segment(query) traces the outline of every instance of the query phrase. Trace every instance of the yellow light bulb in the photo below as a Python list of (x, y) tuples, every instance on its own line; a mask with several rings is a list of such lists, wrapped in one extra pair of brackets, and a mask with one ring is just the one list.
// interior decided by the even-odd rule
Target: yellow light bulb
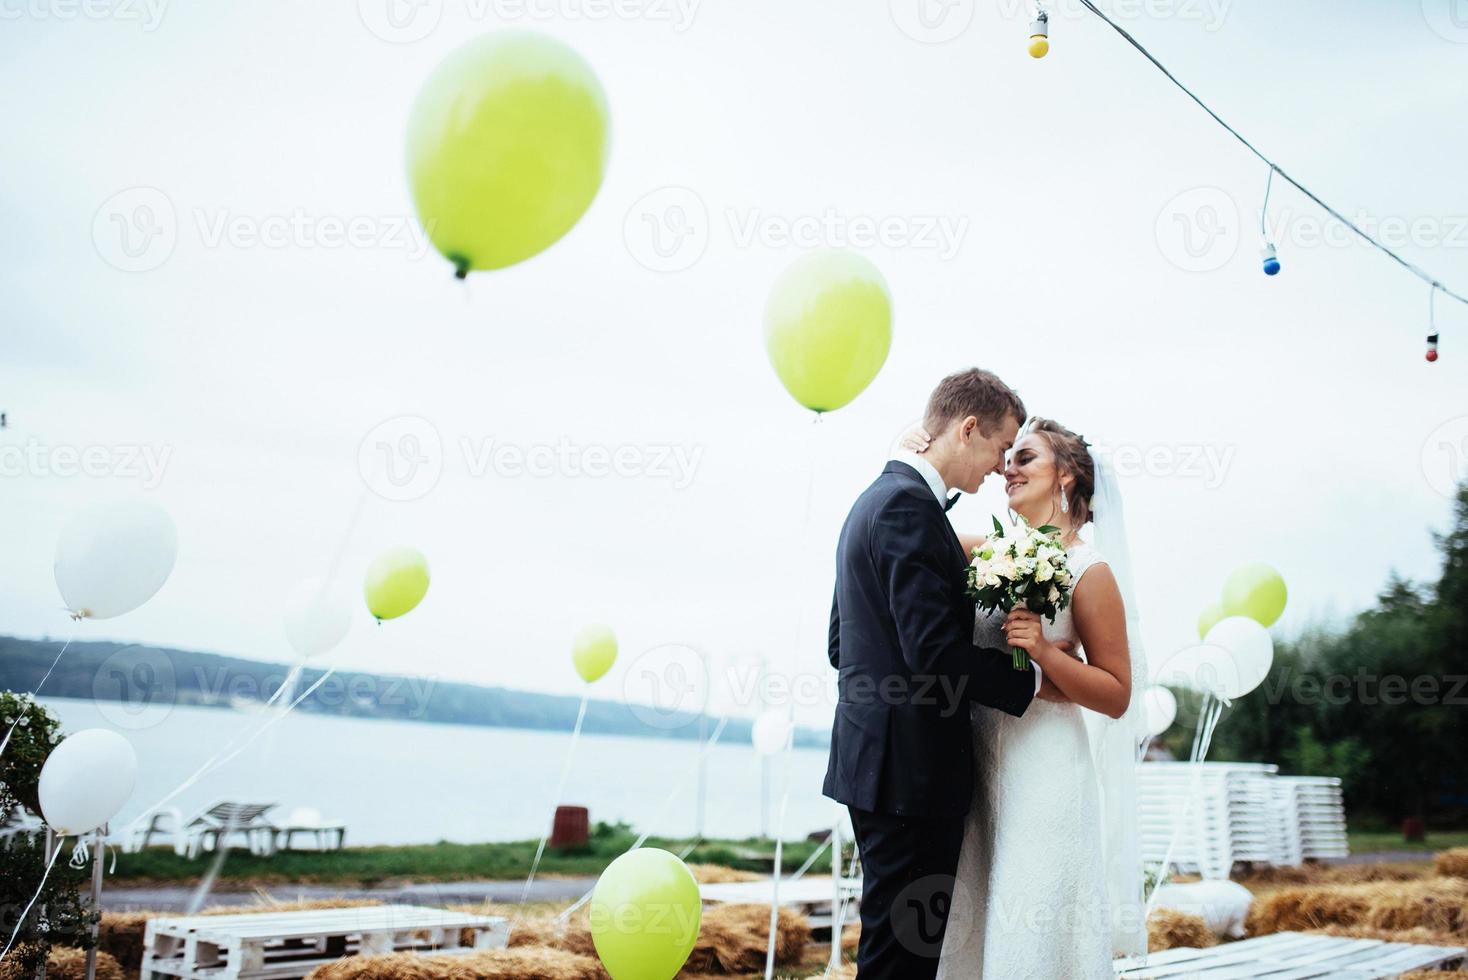
[(1043, 35), (1033, 35), (1030, 40), (1028, 51), (1031, 57), (1038, 59), (1045, 57), (1049, 50), (1049, 42), (1047, 37)]

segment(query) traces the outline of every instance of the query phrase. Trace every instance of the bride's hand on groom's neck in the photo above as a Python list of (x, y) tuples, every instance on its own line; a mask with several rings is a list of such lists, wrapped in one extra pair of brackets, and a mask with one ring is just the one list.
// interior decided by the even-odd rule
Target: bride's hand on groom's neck
[(924, 428), (920, 423), (907, 431), (899, 441), (899, 448), (920, 455), (930, 447), (932, 440), (931, 436)]

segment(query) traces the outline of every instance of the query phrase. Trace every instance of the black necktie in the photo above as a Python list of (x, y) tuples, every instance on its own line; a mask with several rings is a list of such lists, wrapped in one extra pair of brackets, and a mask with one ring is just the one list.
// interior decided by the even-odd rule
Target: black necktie
[(952, 496), (947, 499), (944, 505), (944, 512), (946, 513), (952, 509), (962, 495), (961, 492), (955, 492)]

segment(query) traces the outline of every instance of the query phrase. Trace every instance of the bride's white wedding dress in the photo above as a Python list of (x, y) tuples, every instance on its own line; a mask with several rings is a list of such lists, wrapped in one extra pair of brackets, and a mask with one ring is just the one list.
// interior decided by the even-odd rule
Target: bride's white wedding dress
[[(974, 978), (1060, 980), (1112, 977), (1112, 924), (1107, 895), (1100, 787), (1081, 707), (1036, 699), (1019, 719), (975, 704), (973, 711), (975, 781), (974, 802), (967, 817), (953, 900), (937, 976), (951, 980)], [(1002, 628), (1004, 613), (977, 617), (974, 640), (982, 646), (1009, 649)], [(1068, 563), (1077, 584), (1088, 568), (1105, 561), (1091, 545), (1083, 542), (1068, 550)], [(1053, 642), (1078, 641), (1068, 607), (1044, 625), (1044, 635)]]

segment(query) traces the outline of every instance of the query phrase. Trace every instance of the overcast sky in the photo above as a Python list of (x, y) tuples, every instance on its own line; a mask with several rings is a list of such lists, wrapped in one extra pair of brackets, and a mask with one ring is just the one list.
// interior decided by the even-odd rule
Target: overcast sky
[[(1439, 301), (1442, 360), (1424, 363), (1428, 288), (1389, 260), (1349, 239), (1298, 192), (1276, 181), (1269, 214), (1285, 271), (1271, 280), (1259, 271), (1259, 210), (1267, 170), (1074, 0), (1054, 8), (1050, 57), (1026, 56), (1028, 13), (1018, 0), (820, 0), (336, 0), (332, 3), (0, 0), (0, 82), (7, 93), (1, 190), (5, 529), (0, 629), (25, 636), (71, 636), (50, 571), (56, 538), (67, 516), (90, 501), (141, 492), (166, 505), (180, 528), (180, 559), (169, 583), (146, 607), (76, 634), (274, 659), (287, 657), (279, 616), (291, 587), (341, 557), (341, 580), (355, 596), (365, 564), (386, 545), (413, 544), (430, 558), (434, 584), (419, 610), (379, 628), (363, 610), (333, 663), (538, 690), (578, 692), (567, 643), (579, 624), (605, 620), (621, 635), (624, 656), (597, 695), (643, 697), (646, 670), (665, 678), (679, 642), (705, 651), (717, 669), (716, 703), (735, 701), (723, 672), (732, 659), (821, 680), (835, 536), (846, 511), (942, 374), (972, 364), (996, 370), (1038, 411), (1113, 449), (1121, 466), (1149, 648), (1180, 647), (1231, 566), (1257, 558), (1276, 564), (1292, 587), (1283, 632), (1367, 606), (1391, 570), (1426, 578), (1438, 567), (1428, 529), (1443, 526), (1468, 439), (1468, 310)], [(1459, 291), (1468, 290), (1467, 12), (1446, 0), (1110, 0), (1126, 27), (1285, 169)], [(403, 169), (405, 116), (420, 82), (443, 56), (470, 37), (507, 26), (545, 30), (578, 48), (606, 85), (615, 131), (606, 180), (588, 214), (560, 244), (523, 265), (458, 283), (415, 226)], [(895, 340), (882, 374), (856, 402), (815, 425), (777, 383), (762, 348), (761, 306), (778, 271), (814, 245), (854, 246), (880, 265), (895, 296)], [(982, 528), (1003, 495), (994, 483), (952, 512), (958, 527)], [(104, 475), (71, 475), (67, 454), (101, 446)]]

